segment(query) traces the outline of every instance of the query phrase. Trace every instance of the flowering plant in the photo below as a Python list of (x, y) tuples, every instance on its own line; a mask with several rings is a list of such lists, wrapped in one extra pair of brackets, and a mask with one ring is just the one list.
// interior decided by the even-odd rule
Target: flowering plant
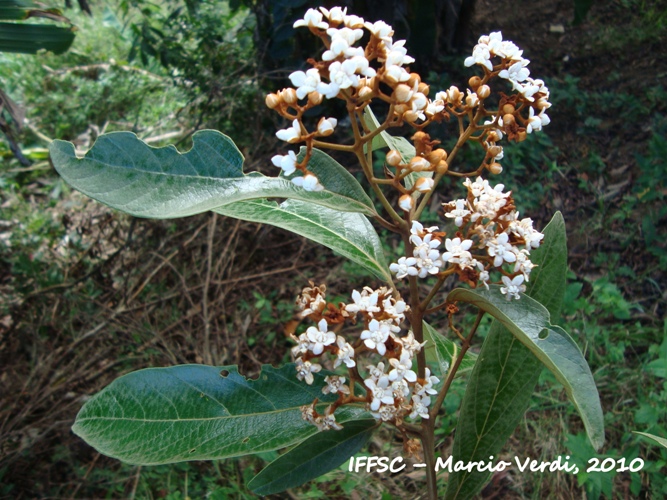
[[(525, 410), (542, 366), (549, 368), (564, 386), (581, 416), (592, 444), (599, 449), (603, 440), (602, 412), (592, 375), (579, 349), (565, 331), (550, 322), (558, 312), (564, 289), (566, 258), (564, 224), (559, 213), (541, 233), (529, 218), (521, 218), (510, 191), (482, 177), (502, 173), (503, 140), (522, 141), (548, 124), (549, 91), (542, 80), (532, 78), (521, 50), (498, 32), (482, 36), (464, 65), (479, 68), (464, 91), (454, 86), (431, 95), (430, 86), (407, 68), (414, 61), (386, 22), (371, 23), (340, 8), (311, 10), (293, 26), (308, 29), (325, 47), (319, 60), (309, 59), (311, 68), (290, 74), (292, 87), (267, 95), (266, 104), (289, 123), (275, 135), (289, 145), (271, 161), (282, 172), (276, 178), (243, 171), (241, 154), (229, 138), (213, 130), (195, 133), (192, 150), (182, 154), (173, 147), (151, 148), (130, 133), (104, 134), (83, 158), (77, 158), (72, 144), (54, 140), (50, 156), (61, 175), (78, 190), (117, 209), (142, 217), (181, 217), (209, 210), (231, 217), (276, 225), (321, 243), (372, 272), (383, 285), (357, 284), (348, 303), (329, 302), (325, 284), (305, 286), (296, 300), (299, 319), (309, 322), (302, 334), (291, 333), (293, 364), (280, 368), (265, 366), (258, 380), (245, 380), (234, 366), (216, 367), (193, 365), (144, 370), (123, 376), (84, 404), (73, 430), (101, 452), (130, 463), (147, 464), (229, 457), (291, 447), (253, 479), (249, 488), (262, 495), (277, 492), (309, 480), (339, 465), (359, 450), (380, 424), (391, 425), (403, 439), (405, 453), (425, 461), (429, 497), (437, 498), (435, 428), (453, 378), (470, 371), (453, 450), (455, 459), (470, 463), (498, 453)], [(489, 475), (467, 468), (449, 473), (446, 496), (467, 498), (476, 493)], [(353, 136), (352, 143), (332, 141), (340, 120), (334, 117), (311, 118), (325, 99), (343, 101)], [(388, 263), (379, 237), (368, 218), (402, 238), (404, 253)], [(436, 191), (442, 196), (448, 186), (458, 195), (441, 204), (443, 223), (426, 227), (421, 220)], [(346, 153), (359, 164), (377, 205), (354, 176), (323, 150)], [(432, 124), (455, 123), (459, 137), (449, 150), (427, 132)], [(484, 313), (495, 319), (478, 356), (469, 349)], [(472, 169), (455, 161), (465, 143), (478, 144), (481, 162)], [(456, 326), (458, 309), (468, 303), (479, 310), (470, 330), (464, 333)], [(449, 338), (434, 329), (426, 320), (436, 312), (447, 315)], [(408, 138), (388, 133), (392, 129), (409, 130)]]

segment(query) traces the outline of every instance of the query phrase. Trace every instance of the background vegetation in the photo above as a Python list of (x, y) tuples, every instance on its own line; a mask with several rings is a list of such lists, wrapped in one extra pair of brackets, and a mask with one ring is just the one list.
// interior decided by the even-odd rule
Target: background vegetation
[[(272, 170), (268, 159), (276, 152), (274, 117), (263, 109), (263, 94), (281, 86), (309, 48), (289, 28), (307, 7), (305, 2), (248, 2), (150, 2), (92, 2), (92, 18), (71, 9), (65, 12), (79, 29), (73, 47), (62, 56), (0, 53), (0, 87), (27, 111), (20, 144), (31, 165), (20, 165), (5, 142), (0, 143), (0, 498), (246, 498), (244, 483), (272, 454), (234, 461), (135, 468), (104, 457), (70, 434), (69, 428), (83, 401), (119, 375), (141, 367), (189, 363), (238, 364), (250, 376), (263, 364), (284, 362), (289, 346), (282, 327), (292, 319), (294, 297), (309, 279), (326, 283), (334, 294), (346, 295), (362, 273), (324, 249), (274, 228), (207, 215), (175, 221), (132, 220), (69, 190), (49, 166), (45, 148), (51, 138), (69, 139), (84, 151), (102, 131), (130, 130), (155, 145), (174, 142), (185, 148), (194, 129), (217, 128), (238, 141), (250, 168)], [(661, 56), (667, 36), (667, 5), (649, 0), (610, 0), (595, 3), (582, 23), (573, 26), (574, 3), (564, 0), (547, 0), (537, 3), (480, 0), (460, 43), (467, 52), (480, 34), (498, 30), (524, 48), (534, 74), (545, 75), (554, 103), (546, 133), (505, 150), (503, 182), (514, 191), (522, 209), (542, 227), (556, 209), (563, 212), (569, 232), (570, 270), (563, 321), (585, 352), (599, 388), (605, 412), (607, 443), (600, 456), (588, 447), (583, 430), (564, 393), (546, 371), (531, 408), (504, 455), (551, 460), (566, 454), (583, 466), (592, 456), (646, 460), (642, 473), (521, 474), (514, 470), (494, 476), (483, 497), (524, 498), (616, 497), (659, 498), (667, 496), (667, 452), (631, 433), (636, 430), (667, 437), (667, 223), (667, 88), (667, 63)], [(414, 498), (422, 490), (420, 473), (369, 477), (340, 470), (289, 494), (301, 498), (347, 498), (353, 493), (374, 498)], [(462, 53), (437, 51), (427, 59), (433, 88), (467, 80)], [(448, 397), (439, 452), (447, 457), (462, 385)], [(369, 454), (400, 455), (400, 448), (377, 438)], [(424, 41), (411, 37), (412, 53), (424, 48)]]

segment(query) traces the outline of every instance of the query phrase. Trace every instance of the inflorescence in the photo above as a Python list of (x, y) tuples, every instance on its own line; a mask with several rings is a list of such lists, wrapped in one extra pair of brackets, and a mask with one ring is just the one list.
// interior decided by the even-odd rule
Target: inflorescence
[[(511, 194), (500, 184), (493, 186), (480, 176), (486, 171), (492, 174), (502, 173), (502, 139), (519, 142), (548, 125), (549, 91), (542, 80), (531, 78), (522, 50), (497, 32), (481, 37), (464, 66), (480, 68), (482, 75), (470, 77), (465, 91), (453, 86), (430, 97), (430, 86), (408, 67), (415, 60), (407, 54), (404, 40), (393, 40), (394, 28), (380, 20), (372, 24), (340, 7), (330, 8), (310, 9), (293, 27), (305, 27), (322, 40), (325, 49), (319, 60), (309, 59), (310, 69), (294, 72), (288, 77), (294, 86), (266, 96), (266, 105), (288, 120), (291, 126), (276, 132), (277, 138), (290, 144), (306, 146), (302, 155), (292, 150), (272, 158), (273, 164), (304, 190), (319, 191), (325, 189), (316, 175), (307, 168), (314, 147), (338, 149), (356, 153), (363, 166), (363, 150), (380, 131), (408, 124), (413, 130), (414, 156), (405, 157), (405, 152), (392, 148), (386, 155), (385, 179), (376, 179), (368, 166), (363, 170), (373, 186), (389, 186), (397, 190), (396, 205), (404, 215), (402, 220), (394, 211), (395, 231), (403, 230), (407, 253), (389, 266), (397, 280), (437, 277), (440, 282), (451, 274), (473, 287), (499, 283), (506, 300), (519, 299), (534, 267), (529, 253), (540, 245), (544, 235), (534, 229), (531, 218), (520, 219)], [(396, 289), (366, 287), (352, 293), (352, 303), (336, 305), (326, 301), (326, 287), (312, 284), (303, 290), (297, 301), (301, 317), (316, 322), (298, 337), (293, 336), (297, 344), (292, 350), (299, 379), (311, 385), (322, 368), (318, 358), (329, 355), (334, 370), (345, 364), (348, 376), (327, 375), (323, 394), (337, 394), (339, 399), (319, 414), (315, 403), (302, 409), (304, 418), (322, 429), (338, 429), (334, 414), (337, 407), (352, 402), (365, 402), (374, 417), (400, 426), (404, 419), (429, 418), (429, 407), (438, 379), (426, 368), (421, 379), (413, 369), (413, 361), (425, 343), (417, 341), (411, 330), (401, 335), (409, 308)], [(424, 227), (418, 220), (423, 205), (444, 175), (463, 177), (468, 196), (443, 204), (445, 220), (455, 227), (451, 238), (437, 226)], [(305, 122), (306, 112), (320, 105), (324, 99), (344, 99), (351, 120), (355, 143), (349, 147), (323, 141), (334, 133), (339, 119), (325, 116), (309, 127)], [(450, 164), (461, 146), (468, 141), (479, 143), (485, 154), (479, 166), (466, 172), (450, 169)], [(459, 123), (459, 141), (449, 153), (424, 130), (431, 124), (454, 120)], [(379, 129), (370, 129), (362, 118), (365, 107), (380, 100), (388, 109), (386, 119)], [(340, 333), (345, 322), (364, 326), (360, 337), (350, 344)], [(492, 88), (501, 85), (508, 91), (492, 92)], [(501, 279), (492, 281), (492, 273)]]

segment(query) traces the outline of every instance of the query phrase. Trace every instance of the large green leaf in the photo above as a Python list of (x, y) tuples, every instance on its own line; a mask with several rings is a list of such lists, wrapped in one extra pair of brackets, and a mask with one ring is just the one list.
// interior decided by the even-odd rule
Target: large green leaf
[(231, 139), (217, 131), (205, 130), (193, 134), (193, 148), (186, 153), (179, 153), (174, 146), (154, 148), (141, 141), (131, 132), (118, 132), (100, 136), (84, 158), (77, 159), (72, 143), (56, 140), (50, 146), (51, 158), (56, 169), (67, 182), (85, 194), (108, 205), (139, 217), (170, 218), (191, 215), (243, 200), (272, 197), (298, 199), (342, 211), (367, 213), (373, 215), (375, 211), (367, 196), (359, 200), (358, 182), (351, 176), (343, 177), (343, 167), (337, 172), (332, 169), (329, 175), (333, 178), (340, 173), (337, 183), (325, 182), (331, 187), (319, 192), (306, 191), (284, 178), (265, 176), (257, 172), (243, 174), (243, 157)]
[[(469, 380), (462, 404), (453, 450), (454, 460), (466, 462), (486, 460), (492, 455), (497, 456), (525, 413), (543, 366), (539, 359), (499, 322), (495, 320), (484, 343)], [(545, 237), (540, 248), (531, 252), (531, 260), (538, 265), (531, 274), (531, 280), (527, 286), (527, 294), (546, 306), (552, 317), (558, 317), (566, 284), (567, 260), (567, 242), (564, 222), (561, 214), (557, 212), (544, 230)], [(472, 498), (482, 487), (489, 477), (488, 473), (458, 471), (450, 474), (447, 489), (447, 498)]]
[(249, 482), (248, 488), (255, 493), (263, 496), (280, 492), (290, 488), (298, 486), (318, 477), (339, 466), (362, 448), (378, 425), (376, 419), (369, 419), (348, 422), (341, 431), (319, 432), (296, 446), (271, 463)]
[[(257, 380), (249, 380), (240, 375), (236, 366), (215, 367), (199, 365), (188, 365), (140, 370), (119, 378), (87, 402), (77, 416), (73, 431), (101, 453), (129, 463), (150, 465), (192, 460), (218, 459), (273, 450), (296, 444), (316, 433), (317, 428), (301, 418), (300, 406), (311, 404), (316, 397), (325, 402), (334, 400), (335, 396), (321, 394), (324, 376), (317, 374), (315, 383), (310, 386), (297, 380), (294, 365), (290, 364), (277, 369), (266, 365)], [(339, 422), (369, 418), (367, 412), (359, 407), (347, 406), (338, 410), (336, 415)]]
[[(424, 347), (427, 361), (436, 362), (440, 369), (439, 377), (445, 377), (458, 352), (458, 349), (454, 342), (445, 337), (427, 323), (423, 321), (424, 331), (424, 338), (427, 342), (426, 346)], [(455, 375), (459, 376), (470, 371), (473, 367), (477, 359), (477, 355), (469, 351), (465, 355)]]
[(48, 25), (43, 25), (20, 23), (0, 23), (0, 52), (9, 52), (33, 54), (43, 49), (48, 50), (56, 54), (64, 53), (71, 45), (75, 36), (74, 29)]
[(244, 220), (269, 224), (283, 228), (308, 238), (330, 248), (339, 254), (361, 265), (389, 283), (391, 278), (380, 240), (374, 228), (363, 214), (339, 211), (299, 200), (286, 200), (280, 204), (266, 199), (255, 199), (230, 204), (214, 209), (216, 213)]

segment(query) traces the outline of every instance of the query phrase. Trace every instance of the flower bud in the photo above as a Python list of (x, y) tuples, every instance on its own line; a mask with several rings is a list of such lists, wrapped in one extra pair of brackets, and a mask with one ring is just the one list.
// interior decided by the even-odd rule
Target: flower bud
[(489, 172), (496, 175), (501, 173), (503, 170), (502, 166), (499, 163), (495, 162), (488, 167)]
[(408, 86), (404, 84), (398, 84), (394, 91), (394, 95), (397, 101), (397, 102), (406, 103), (411, 99), (413, 93), (412, 89)]
[(423, 83), (419, 83), (418, 87), (418, 91), (426, 96), (428, 96), (430, 89), (429, 85), (426, 84), (422, 82)]
[(368, 86), (364, 86), (359, 89), (358, 95), (360, 98), (364, 98), (369, 95), (373, 93), (373, 92), (372, 88)]
[(490, 146), (487, 151), (489, 155), (495, 158), (497, 156), (503, 152), (503, 148), (499, 146)]
[(418, 142), (422, 142), (428, 139), (429, 138), (428, 134), (422, 131), (417, 131), (411, 138), (415, 143)]
[(502, 109), (504, 114), (513, 114), (515, 111), (515, 107), (511, 104), (505, 104)]
[(280, 97), (276, 94), (275, 93), (271, 93), (266, 96), (265, 101), (267, 107), (271, 109), (275, 108), (279, 105), (281, 101)]
[(414, 202), (413, 198), (409, 195), (407, 194), (403, 194), (399, 199), (399, 207), (403, 210), (407, 212), (409, 212), (414, 206)]
[(474, 76), (469, 79), (469, 86), (474, 90), (475, 90), (480, 86), (481, 82), (481, 78), (478, 76)]
[(414, 123), (419, 117), (418, 113), (412, 110), (409, 110), (404, 113), (403, 117), (406, 121), (410, 123)]
[(516, 120), (513, 114), (507, 113), (509, 114), (505, 114), (502, 119), (504, 125), (506, 126), (510, 126), (514, 124)]
[(436, 172), (439, 174), (445, 174), (448, 170), (448, 164), (445, 160), (441, 160), (438, 164), (436, 168)]
[(297, 95), (295, 89), (291, 88), (286, 88), (288, 89), (285, 89), (280, 92), (280, 96), (284, 102), (288, 104), (289, 105), (295, 104), (297, 101)]
[(323, 136), (328, 136), (332, 134), (336, 125), (337, 125), (337, 120), (334, 118), (326, 118), (322, 117), (319, 122), (317, 128), (319, 134)]
[(527, 133), (525, 130), (521, 130), (523, 131), (518, 132), (517, 137), (517, 142), (523, 142), (527, 137)]
[(426, 155), (427, 160), (433, 165), (437, 165), (441, 160), (446, 160), (447, 154), (445, 150), (441, 148), (432, 151)]
[(415, 156), (410, 160), (409, 167), (411, 171), (416, 172), (426, 171), (431, 169), (431, 163), (427, 159), (420, 156)]
[(414, 73), (410, 73), (410, 76), (406, 83), (412, 88), (413, 87), (417, 84), (421, 83), (421, 79), (420, 74), (412, 72)]
[(320, 104), (323, 100), (323, 95), (317, 91), (313, 91), (308, 94), (308, 100), (311, 105), (315, 106)]
[(397, 115), (400, 117), (406, 112), (410, 109), (407, 104), (399, 104), (394, 107), (395, 113)]
[(414, 188), (418, 191), (423, 193), (431, 191), (434, 185), (434, 181), (432, 178), (422, 177), (415, 182)]
[(488, 134), (487, 139), (487, 141), (492, 142), (496, 142), (500, 140), (500, 138), (496, 131), (494, 130), (493, 130)]
[(387, 154), (385, 160), (387, 164), (391, 166), (396, 167), (402, 163), (402, 158), (400, 154), (397, 150), (390, 150)]
[(491, 92), (490, 87), (487, 85), (480, 85), (476, 92), (478, 96), (482, 99), (485, 99), (489, 97)]

